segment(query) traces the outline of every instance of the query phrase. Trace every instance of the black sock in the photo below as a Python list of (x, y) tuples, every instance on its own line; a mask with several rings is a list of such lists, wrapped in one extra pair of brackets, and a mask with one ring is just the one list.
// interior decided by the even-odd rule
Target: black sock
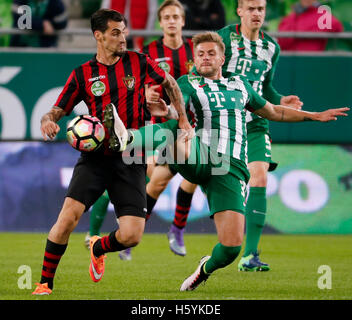
[(188, 217), (190, 211), (193, 195), (193, 193), (189, 193), (185, 191), (180, 187), (179, 187), (177, 192), (176, 199), (176, 206), (174, 218), (173, 223), (177, 228), (182, 229), (186, 226)]
[(56, 270), (60, 260), (65, 251), (67, 247), (67, 244), (57, 244), (47, 239), (47, 240), (44, 257), (42, 270), (41, 279), (40, 283), (48, 283), (48, 287), (53, 290), (53, 282)]
[(93, 247), (93, 254), (97, 257), (98, 257), (108, 252), (114, 252), (123, 250), (129, 248), (119, 243), (115, 236), (116, 230), (115, 230), (108, 235), (103, 237), (97, 241), (95, 243)]

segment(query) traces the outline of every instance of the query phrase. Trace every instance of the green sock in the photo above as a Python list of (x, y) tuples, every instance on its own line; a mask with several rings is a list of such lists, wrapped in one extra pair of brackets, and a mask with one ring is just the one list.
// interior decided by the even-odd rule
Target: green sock
[(110, 200), (106, 190), (101, 197), (96, 201), (92, 208), (92, 210), (90, 216), (90, 236), (96, 235), (100, 235), (100, 229), (102, 225), (106, 215), (108, 206)]
[(249, 254), (257, 252), (259, 241), (265, 224), (266, 212), (266, 187), (251, 187), (250, 190), (249, 196), (247, 201), (245, 219), (246, 217), (246, 244), (244, 254), (244, 256), (248, 256)]
[(241, 250), (241, 246), (234, 246), (236, 247), (229, 246), (225, 246), (220, 243), (218, 243), (214, 246), (211, 257), (204, 266), (204, 272), (208, 274), (209, 274), (216, 270), (220, 268), (223, 268), (232, 263), (236, 258), (239, 254)]
[(170, 120), (163, 123), (159, 123), (157, 124), (144, 126), (137, 130), (131, 130), (134, 137), (133, 141), (130, 145), (131, 148), (145, 148), (148, 150), (154, 150), (161, 145), (165, 145), (170, 143), (174, 141), (177, 137), (178, 122), (175, 120)]

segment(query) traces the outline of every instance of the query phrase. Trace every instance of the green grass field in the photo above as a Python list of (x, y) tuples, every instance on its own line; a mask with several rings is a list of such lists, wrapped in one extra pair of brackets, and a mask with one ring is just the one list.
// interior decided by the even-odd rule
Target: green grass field
[[(90, 279), (88, 271), (89, 263), (89, 252), (83, 245), (84, 233), (73, 233), (67, 250), (57, 270), (53, 294), (49, 296), (37, 297), (31, 295), (35, 284), (40, 278), (41, 267), (47, 234), (13, 233), (0, 233), (0, 300), (57, 300), (104, 299), (137, 300), (144, 299), (159, 300), (192, 299), (201, 300), (285, 299), (352, 299), (352, 276), (351, 272), (352, 254), (352, 236), (314, 235), (310, 236), (292, 235), (264, 235), (261, 240), (262, 260), (271, 264), (272, 271), (264, 273), (239, 273), (236, 268), (238, 259), (232, 265), (216, 271), (208, 280), (205, 285), (192, 292), (179, 292), (179, 288), (185, 277), (193, 272), (202, 256), (210, 253), (217, 240), (215, 235), (200, 235), (186, 234), (185, 239), (188, 253), (186, 257), (179, 257), (169, 251), (166, 234), (145, 234), (141, 243), (133, 251), (133, 261), (121, 261), (116, 253), (108, 253), (104, 278), (98, 283), (93, 283)], [(319, 274), (317, 269), (322, 265), (329, 265), (332, 271), (332, 289), (318, 289)], [(18, 279), (24, 275), (17, 272), (20, 265), (29, 265), (32, 271), (32, 290), (18, 288)]]

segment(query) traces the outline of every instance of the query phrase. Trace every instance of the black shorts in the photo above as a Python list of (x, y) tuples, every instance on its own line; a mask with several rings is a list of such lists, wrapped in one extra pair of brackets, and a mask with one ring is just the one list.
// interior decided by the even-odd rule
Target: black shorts
[(75, 166), (66, 196), (74, 199), (84, 204), (86, 212), (95, 203), (105, 190), (107, 190), (111, 201), (114, 205), (117, 218), (121, 216), (128, 215), (136, 216), (145, 218), (146, 212), (146, 164), (125, 164), (120, 153), (112, 156), (105, 156), (101, 154), (82, 154)]

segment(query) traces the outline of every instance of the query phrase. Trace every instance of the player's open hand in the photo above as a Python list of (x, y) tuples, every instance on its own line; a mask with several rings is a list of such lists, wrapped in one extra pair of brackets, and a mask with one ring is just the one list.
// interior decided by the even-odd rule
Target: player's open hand
[(347, 115), (349, 114), (345, 113), (351, 109), (347, 107), (343, 107), (345, 108), (329, 109), (328, 110), (321, 112), (317, 113), (317, 119), (315, 120), (322, 122), (336, 121), (338, 116), (349, 116)]
[(303, 105), (303, 103), (298, 96), (292, 95), (288, 95), (290, 96), (283, 96), (281, 99), (280, 104), (285, 106), (293, 108), (297, 110), (301, 110)]
[(145, 86), (145, 94), (147, 103), (158, 102), (160, 98), (160, 93), (155, 90), (161, 86), (157, 85), (153, 85), (155, 86)]
[(150, 112), (152, 116), (159, 117), (165, 117), (168, 115), (169, 109), (166, 104), (166, 102), (162, 99), (157, 100), (159, 101), (151, 101), (147, 102), (147, 107)]
[(43, 137), (46, 142), (48, 139), (53, 140), (57, 134), (60, 130), (60, 128), (58, 124), (53, 121), (49, 120), (48, 120), (41, 122), (41, 132)]

